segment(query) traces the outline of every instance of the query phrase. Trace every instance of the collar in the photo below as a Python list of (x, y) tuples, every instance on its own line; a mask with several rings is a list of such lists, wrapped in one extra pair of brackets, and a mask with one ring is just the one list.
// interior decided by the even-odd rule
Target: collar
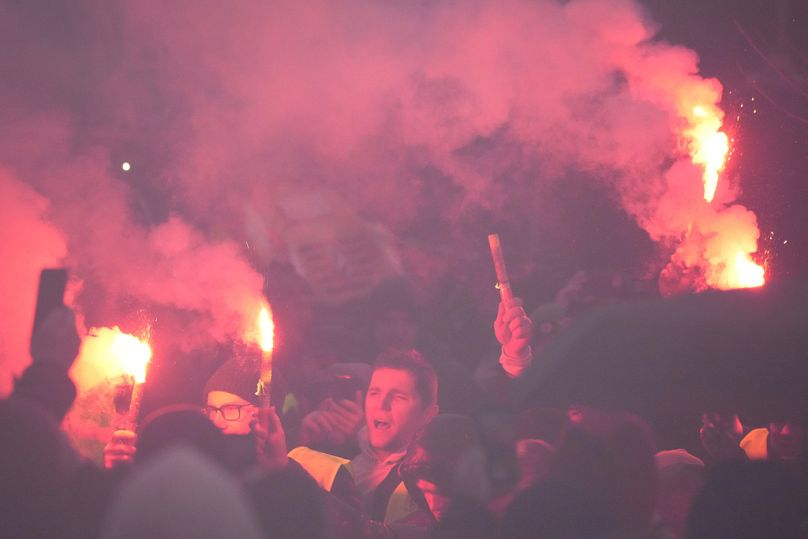
[(358, 444), (362, 455), (368, 458), (372, 459), (372, 461), (381, 464), (397, 464), (401, 462), (406, 455), (407, 451), (407, 447), (405, 447), (399, 451), (391, 453), (388, 458), (382, 461), (371, 447), (369, 443), (367, 428), (367, 426), (363, 426), (359, 431), (357, 436), (358, 440)]

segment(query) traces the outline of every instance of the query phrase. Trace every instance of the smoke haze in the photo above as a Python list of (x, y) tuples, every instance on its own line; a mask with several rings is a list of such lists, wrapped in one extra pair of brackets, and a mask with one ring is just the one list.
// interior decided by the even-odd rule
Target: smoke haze
[[(583, 188), (615, 202), (658, 246), (647, 264), (659, 270), (673, 254), (667, 270), (673, 289), (700, 289), (719, 280), (721, 260), (756, 251), (757, 226), (754, 214), (732, 203), (733, 190), (721, 186), (712, 206), (703, 201), (702, 170), (689, 161), (687, 130), (693, 127), (692, 107), (699, 106), (720, 118), (721, 83), (700, 77), (695, 52), (653, 39), (657, 28), (637, 3), (626, 0), (539, 0), (394, 2), (369, 0), (229, 3), (202, 1), (81, 2), (6, 5), (0, 26), (10, 45), (0, 55), (5, 77), (1, 84), (0, 165), (9, 171), (2, 179), (2, 191), (27, 197), (29, 209), (3, 216), (5, 262), (35, 251), (26, 264), (3, 264), (2, 283), (31, 296), (38, 263), (64, 257), (82, 284), (77, 307), (93, 314), (92, 324), (114, 325), (128, 308), (177, 310), (195, 315), (184, 338), (188, 347), (239, 336), (263, 291), (263, 262), (288, 259), (279, 204), (293, 194), (324, 190), (337, 194), (362, 216), (391, 231), (408, 271), (432, 282), (451, 274), (474, 285), (491, 280), (484, 235), (493, 229), (511, 231), (521, 247), (510, 252), (515, 265), (560, 256), (554, 250), (572, 249), (561, 215), (579, 206), (554, 198), (559, 189)], [(29, 230), (47, 230), (45, 240), (6, 237), (6, 230)], [(4, 368), (22, 351), (4, 349)], [(131, 174), (119, 170), (123, 160), (132, 162)]]

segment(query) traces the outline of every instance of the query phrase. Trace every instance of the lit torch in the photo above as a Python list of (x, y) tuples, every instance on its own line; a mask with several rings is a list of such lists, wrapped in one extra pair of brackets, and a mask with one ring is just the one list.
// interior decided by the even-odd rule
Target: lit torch
[(135, 431), (137, 427), (137, 419), (141, 404), (146, 377), (147, 367), (152, 355), (152, 350), (148, 343), (128, 334), (118, 333), (112, 342), (111, 351), (112, 356), (116, 359), (125, 374), (131, 377), (133, 381), (132, 392), (126, 420), (126, 426), (128, 430)]
[(268, 305), (263, 305), (260, 311), (258, 321), (258, 344), (262, 351), (262, 357), (260, 373), (256, 394), (261, 398), (261, 407), (269, 408), (270, 404), (270, 389), (272, 378), (272, 356), (274, 345), (274, 323), (271, 311)]
[(502, 302), (507, 303), (513, 296), (505, 263), (499, 236), (498, 234), (489, 234), (488, 239), (493, 261), (498, 282), (496, 287), (499, 289)]

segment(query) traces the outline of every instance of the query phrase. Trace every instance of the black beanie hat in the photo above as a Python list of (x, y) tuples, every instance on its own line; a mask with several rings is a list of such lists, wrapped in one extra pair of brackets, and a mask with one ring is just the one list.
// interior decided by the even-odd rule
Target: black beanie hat
[(205, 385), (203, 399), (207, 400), (207, 395), (212, 391), (222, 391), (234, 394), (255, 405), (259, 405), (259, 398), (256, 394), (257, 386), (260, 374), (256, 366), (250, 362), (240, 361), (236, 358), (231, 358), (223, 363), (213, 374)]

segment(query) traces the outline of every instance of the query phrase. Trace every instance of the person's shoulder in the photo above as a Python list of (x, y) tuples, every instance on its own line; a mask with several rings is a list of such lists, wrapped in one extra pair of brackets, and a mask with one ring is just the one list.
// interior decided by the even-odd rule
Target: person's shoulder
[(350, 462), (348, 459), (315, 450), (304, 446), (300, 446), (289, 451), (288, 456), (304, 469), (324, 490), (331, 491), (335, 481), (340, 471), (346, 467)]
[(289, 451), (288, 456), (299, 462), (299, 459), (305, 460), (308, 459), (324, 461), (338, 463), (343, 465), (348, 464), (350, 460), (339, 456), (315, 450), (305, 446), (300, 446)]

